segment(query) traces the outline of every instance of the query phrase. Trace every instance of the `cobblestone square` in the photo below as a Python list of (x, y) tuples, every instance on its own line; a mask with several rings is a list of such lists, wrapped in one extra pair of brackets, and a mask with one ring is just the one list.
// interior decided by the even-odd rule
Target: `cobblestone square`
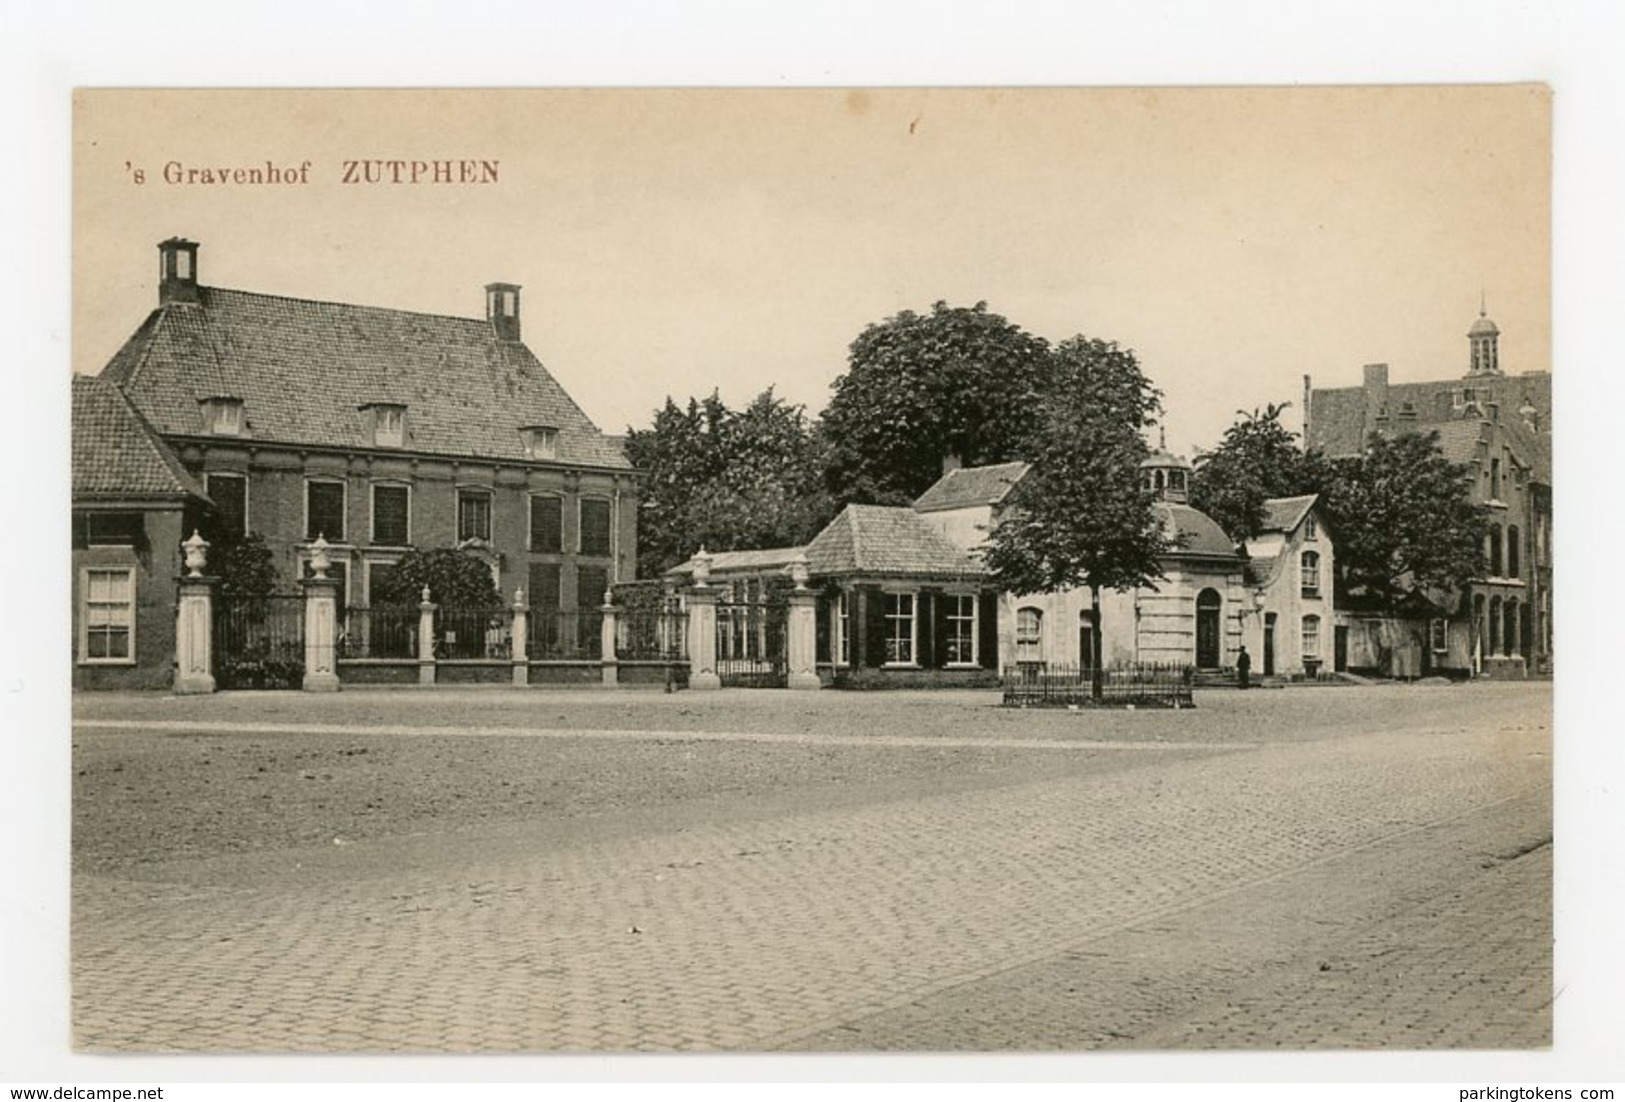
[(1194, 711), (1081, 713), (1001, 710), (996, 694), (397, 692), (222, 694), (211, 698), (93, 695), (75, 699), (72, 971), (75, 1044), (83, 1051), (331, 1052), (1070, 1051), (1109, 1049), (1494, 1049), (1550, 1046), (1552, 989), (1550, 684), (1534, 683), (1200, 692)]

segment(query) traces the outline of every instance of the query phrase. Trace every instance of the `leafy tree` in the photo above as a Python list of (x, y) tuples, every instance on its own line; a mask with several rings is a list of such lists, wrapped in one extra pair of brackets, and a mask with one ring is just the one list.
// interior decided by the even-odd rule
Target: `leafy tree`
[(209, 551), (208, 572), (220, 578), (217, 591), (222, 598), (242, 598), (265, 597), (277, 591), (280, 581), (273, 554), (260, 533), (251, 531), (235, 538), (217, 535)]
[(906, 505), (941, 476), (943, 458), (952, 454), (969, 466), (1021, 458), (1043, 422), (1043, 398), (1049, 390), (1055, 366), (1048, 343), (989, 311), (984, 301), (972, 307), (951, 307), (939, 300), (925, 316), (908, 310), (864, 330), (850, 346), (849, 370), (834, 382), (834, 394), (820, 424), (830, 449), (829, 485), (839, 501)]
[[(1125, 591), (1150, 584), (1162, 576), (1158, 558), (1170, 547), (1154, 512), (1152, 494), (1141, 486), (1140, 465), (1149, 452), (1142, 435), (1160, 410), (1160, 396), (1141, 371), (1133, 353), (1112, 343), (1077, 336), (1062, 343), (1056, 351), (1059, 382), (1044, 405), (1044, 416), (1032, 446), (1031, 471), (1010, 491), (1005, 512), (991, 533), (985, 562), (1000, 587), (1018, 593), (1053, 592), (1082, 585), (1091, 590), (1095, 655), (1102, 655), (1100, 596), (1103, 589)], [(1097, 702), (1103, 696), (1101, 662), (1096, 660), (1091, 694)]]
[(801, 407), (785, 403), (768, 388), (740, 410), (731, 410), (716, 393), (680, 408), (669, 396), (648, 429), (627, 431), (627, 454), (640, 473), (639, 572), (653, 577), (685, 559), (703, 545), (713, 549), (754, 549), (805, 543), (834, 515), (833, 501), (823, 486), (823, 450)]
[(1324, 492), (1332, 475), (1330, 464), (1317, 452), (1305, 452), (1297, 446), (1298, 435), (1285, 427), (1279, 419), (1289, 404), (1270, 404), (1262, 411), (1240, 412), (1216, 449), (1200, 460), (1191, 481), (1190, 503), (1216, 521), (1237, 542), (1257, 536), (1262, 526), (1266, 499)]
[(501, 604), (502, 600), (488, 564), (476, 556), (455, 547), (408, 551), (389, 571), (375, 571), (372, 584), (372, 599), (380, 605), (415, 605), (420, 601), (423, 587), (429, 586), (432, 600), (444, 606), (472, 608), (491, 608)]
[(1437, 434), (1408, 433), (1392, 437), (1373, 435), (1363, 456), (1337, 461), (1323, 501), (1336, 538), (1338, 571), (1346, 593), (1361, 593), (1379, 603), (1392, 606), (1413, 589), (1458, 589), (1484, 572), (1482, 549), (1487, 523), (1487, 509), (1470, 501), (1471, 471), (1467, 465), (1449, 462), (1439, 450)]

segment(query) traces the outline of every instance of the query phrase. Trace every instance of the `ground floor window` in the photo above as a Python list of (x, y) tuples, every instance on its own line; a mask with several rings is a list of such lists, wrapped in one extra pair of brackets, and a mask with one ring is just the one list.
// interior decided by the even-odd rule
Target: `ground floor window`
[(1307, 660), (1320, 658), (1320, 640), (1321, 626), (1320, 617), (1311, 615), (1304, 617), (1302, 624), (1302, 657)]
[(1430, 645), (1432, 650), (1437, 653), (1443, 653), (1447, 651), (1447, 622), (1443, 619), (1433, 619), (1430, 624)]
[(971, 594), (950, 594), (945, 597), (946, 647), (945, 659), (947, 664), (974, 665), (977, 661), (977, 610), (978, 602), (976, 596)]
[(81, 660), (87, 662), (127, 663), (134, 660), (134, 567), (116, 567), (112, 568), (87, 568), (83, 575), (81, 621)]
[(831, 659), (834, 664), (842, 666), (850, 665), (851, 642), (850, 599), (848, 593), (842, 591), (837, 595), (835, 604), (836, 629), (833, 635)]
[(886, 663), (891, 664), (914, 664), (915, 658), (916, 595), (912, 593), (889, 593), (884, 595), (887, 625), (886, 644)]
[(1016, 619), (1016, 658), (1018, 662), (1036, 662), (1041, 660), (1041, 646), (1043, 614), (1038, 608), (1025, 607), (1017, 610)]

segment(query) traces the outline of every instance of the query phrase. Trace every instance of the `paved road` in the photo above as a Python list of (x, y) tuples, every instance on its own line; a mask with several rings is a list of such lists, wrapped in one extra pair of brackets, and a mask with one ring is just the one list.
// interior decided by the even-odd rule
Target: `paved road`
[[(781, 1050), (1542, 1046), (1550, 1043), (1550, 706), (1546, 685), (1428, 690), (1386, 688), (1204, 696), (1199, 724), (1147, 716), (1134, 736), (1025, 738), (996, 724), (997, 751), (967, 750), (952, 783), (871, 785), (859, 799), (777, 798), (779, 810), (631, 818), (625, 830), (577, 829), (522, 818), (453, 833), (424, 828), (352, 842), (77, 871), (73, 888), (76, 1043), (90, 1050), (334, 1051)], [(670, 700), (627, 705), (643, 723), (549, 723), (546, 740), (480, 698), (518, 750), (562, 739), (583, 743), (607, 771), (640, 738), (685, 754), (772, 755), (811, 745), (821, 753), (929, 754), (957, 704), (797, 702), (797, 708), (839, 710), (840, 729), (739, 733), (712, 742), (696, 724), (662, 730)], [(183, 705), (159, 717), (81, 713), (76, 739), (164, 739), (190, 719)], [(418, 704), (382, 695), (365, 704), (380, 739), (407, 737)], [(273, 721), (297, 729), (322, 723), (318, 704), (297, 700)], [(208, 704), (214, 739), (248, 738), (220, 708)], [(1383, 731), (1363, 731), (1359, 716), (1387, 715)], [(294, 736), (259, 723), (252, 737)], [(1272, 728), (1271, 708), (1297, 726)]]

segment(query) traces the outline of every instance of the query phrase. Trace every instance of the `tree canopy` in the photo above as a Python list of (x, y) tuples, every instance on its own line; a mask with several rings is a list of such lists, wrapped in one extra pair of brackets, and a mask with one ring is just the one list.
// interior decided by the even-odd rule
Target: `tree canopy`
[(216, 535), (209, 553), (209, 572), (220, 578), (217, 593), (224, 598), (265, 597), (277, 591), (280, 581), (273, 554), (260, 533), (252, 531), (238, 536)]
[(730, 409), (716, 393), (680, 408), (669, 396), (649, 429), (627, 431), (627, 455), (639, 471), (639, 573), (655, 577), (702, 547), (736, 550), (792, 545), (809, 541), (834, 513), (832, 499), (825, 490), (822, 448), (801, 407), (787, 404), (768, 388), (740, 410)]
[[(1152, 583), (1162, 576), (1159, 559), (1169, 545), (1154, 512), (1152, 494), (1141, 487), (1140, 465), (1149, 453), (1142, 434), (1160, 411), (1160, 396), (1141, 371), (1133, 353), (1112, 343), (1076, 336), (1056, 348), (1057, 384), (1043, 404), (1043, 415), (1031, 448), (1031, 469), (1008, 495), (1003, 517), (993, 529), (984, 559), (998, 586), (1016, 593), (1052, 592), (1083, 585), (1091, 591), (1094, 607), (1094, 654), (1102, 655), (1099, 603), (1101, 590), (1124, 591)], [(1101, 697), (1099, 661), (1095, 662), (1094, 696)]]
[(1232, 539), (1239, 542), (1259, 535), (1264, 518), (1264, 502), (1270, 498), (1323, 493), (1332, 475), (1330, 464), (1317, 452), (1306, 452), (1297, 447), (1298, 436), (1281, 423), (1281, 416), (1289, 404), (1270, 404), (1261, 411), (1240, 412), (1216, 449), (1200, 459), (1191, 480), (1190, 503), (1213, 519)]
[(413, 549), (387, 570), (375, 569), (372, 581), (372, 599), (380, 605), (418, 605), (425, 584), (429, 587), (432, 601), (444, 606), (468, 608), (492, 608), (502, 603), (489, 563), (473, 554), (456, 548)]
[(1392, 437), (1373, 435), (1363, 456), (1336, 461), (1323, 500), (1336, 540), (1338, 570), (1347, 593), (1359, 594), (1379, 604), (1393, 605), (1414, 588), (1456, 590), (1483, 573), (1483, 541), (1487, 523), (1486, 508), (1471, 503), (1469, 466), (1451, 462), (1439, 451), (1437, 434), (1409, 433)]
[(907, 310), (865, 329), (850, 346), (848, 371), (837, 379), (820, 427), (829, 447), (829, 486), (838, 501), (855, 503), (908, 504), (941, 476), (944, 457), (955, 455), (966, 467), (1023, 458), (1041, 425), (1043, 399), (1050, 389), (1055, 366), (1049, 344), (989, 310), (985, 301), (970, 307), (951, 307), (940, 300), (924, 315)]

